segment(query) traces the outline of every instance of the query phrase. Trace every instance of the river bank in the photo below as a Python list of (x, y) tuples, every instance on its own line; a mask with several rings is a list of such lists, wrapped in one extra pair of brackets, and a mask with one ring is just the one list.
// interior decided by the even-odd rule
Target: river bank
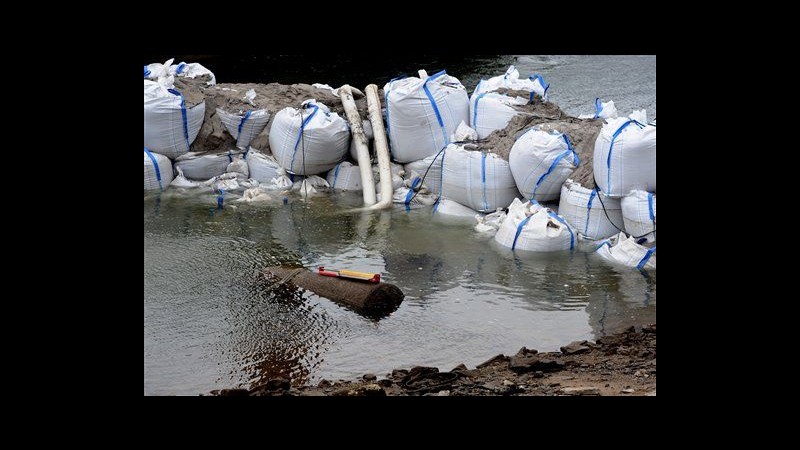
[(622, 332), (603, 337), (595, 341), (576, 341), (562, 347), (560, 352), (540, 353), (536, 350), (523, 347), (513, 356), (498, 355), (471, 369), (461, 364), (449, 371), (442, 371), (438, 368), (418, 366), (406, 369), (396, 369), (379, 377), (374, 374), (365, 374), (358, 380), (321, 381), (315, 386), (291, 386), (290, 379), (276, 378), (248, 389), (225, 389), (211, 391), (211, 395), (224, 396), (498, 396), (577, 396), (587, 395), (592, 396), (654, 396), (656, 391), (656, 323), (639, 327), (631, 327)]

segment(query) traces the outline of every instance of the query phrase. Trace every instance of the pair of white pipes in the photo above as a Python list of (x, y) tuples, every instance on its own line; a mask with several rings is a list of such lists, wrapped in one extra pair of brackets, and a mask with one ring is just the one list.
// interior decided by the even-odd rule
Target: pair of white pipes
[(373, 131), (380, 176), (380, 183), (381, 201), (377, 202), (371, 162), (369, 157), (368, 142), (363, 130), (362, 121), (355, 104), (350, 85), (345, 85), (339, 88), (339, 94), (342, 101), (355, 143), (362, 184), (363, 199), (366, 209), (384, 209), (391, 206), (393, 194), (392, 179), (388, 144), (381, 112), (381, 105), (376, 84), (371, 84), (366, 87), (366, 93), (369, 116)]

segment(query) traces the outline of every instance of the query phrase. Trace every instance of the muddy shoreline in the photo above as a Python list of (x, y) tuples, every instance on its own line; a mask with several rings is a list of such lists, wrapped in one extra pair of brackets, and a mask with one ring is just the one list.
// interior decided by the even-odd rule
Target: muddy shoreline
[(577, 341), (561, 347), (561, 351), (540, 353), (536, 350), (523, 347), (512, 357), (500, 354), (473, 368), (461, 364), (446, 372), (434, 367), (398, 368), (384, 375), (366, 374), (355, 380), (321, 381), (315, 386), (293, 386), (288, 378), (274, 378), (247, 389), (225, 389), (211, 391), (210, 395), (223, 396), (625, 396), (656, 396), (656, 324), (648, 324), (640, 327), (630, 327), (624, 331), (603, 337), (595, 341)]

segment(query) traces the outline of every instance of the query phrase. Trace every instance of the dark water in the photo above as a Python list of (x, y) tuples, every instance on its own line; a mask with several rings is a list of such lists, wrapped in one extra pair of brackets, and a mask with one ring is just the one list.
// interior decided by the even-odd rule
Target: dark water
[[(577, 339), (593, 339), (629, 325), (656, 321), (656, 275), (611, 267), (594, 254), (581, 252), (514, 256), (473, 231), (471, 225), (442, 224), (431, 218), (430, 209), (348, 214), (338, 212), (360, 204), (360, 195), (345, 194), (317, 197), (306, 203), (292, 196), (285, 206), (278, 197), (266, 205), (237, 205), (230, 198), (224, 210), (215, 212), (216, 196), (204, 193), (187, 197), (170, 191), (144, 199), (144, 291), (145, 394), (194, 395), (225, 387), (241, 386), (279, 374), (291, 376), (295, 383), (356, 377), (366, 372), (384, 373), (394, 368), (420, 364), (449, 369), (462, 362), (471, 367), (500, 352), (513, 353), (523, 346), (548, 351)], [(600, 68), (594, 57), (520, 57), (516, 63), (524, 75), (529, 65), (540, 69), (551, 83), (551, 98), (560, 104), (580, 106), (589, 91), (618, 92), (613, 98), (622, 112), (641, 107), (655, 108), (655, 58), (619, 57)], [(310, 293), (276, 294), (257, 275), (262, 268), (275, 264), (300, 262), (311, 269), (319, 265), (381, 272), (386, 281), (397, 284), (407, 296), (399, 309), (384, 319), (369, 318)], [(462, 82), (476, 84), (482, 73), (462, 74)], [(627, 81), (629, 89), (619, 87), (624, 72), (635, 78)], [(493, 63), (502, 71), (508, 60)], [(207, 63), (221, 81), (220, 70)], [(633, 80), (650, 83), (650, 91)], [(622, 72), (611, 69), (624, 66), (632, 68)]]

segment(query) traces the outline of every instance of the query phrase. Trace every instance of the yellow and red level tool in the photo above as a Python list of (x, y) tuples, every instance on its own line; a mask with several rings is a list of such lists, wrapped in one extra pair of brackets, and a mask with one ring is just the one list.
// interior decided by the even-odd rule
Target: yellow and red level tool
[(380, 283), (381, 273), (370, 273), (347, 270), (325, 270), (324, 266), (319, 266), (318, 271), (319, 275), (342, 278), (363, 281), (374, 283)]

